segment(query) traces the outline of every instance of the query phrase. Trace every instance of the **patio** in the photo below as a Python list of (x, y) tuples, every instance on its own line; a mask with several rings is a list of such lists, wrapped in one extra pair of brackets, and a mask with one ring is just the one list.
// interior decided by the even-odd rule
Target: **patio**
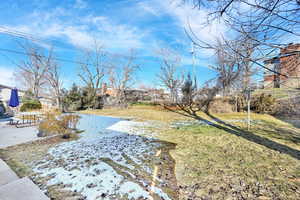
[(11, 126), (7, 125), (8, 121), (8, 119), (0, 121), (0, 149), (3, 148), (28, 142), (33, 141), (39, 139), (37, 136), (37, 131), (36, 127), (32, 127), (16, 128), (15, 126)]

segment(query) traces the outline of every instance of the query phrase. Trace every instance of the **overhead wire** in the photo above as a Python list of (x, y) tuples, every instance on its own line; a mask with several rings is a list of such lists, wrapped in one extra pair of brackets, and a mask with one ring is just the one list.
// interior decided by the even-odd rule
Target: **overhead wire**
[[(57, 45), (58, 43), (63, 44), (60, 40), (47, 39), (35, 36), (34, 35), (19, 31), (15, 30), (9, 29), (6, 27), (0, 26), (0, 33), (6, 34), (7, 35), (24, 39), (30, 40), (34, 42), (42, 42), (47, 43), (51, 42), (52, 43), (48, 46), (54, 46), (54, 42), (55, 44), (56, 42), (55, 46), (57, 46), (70, 51), (76, 51), (73, 49), (60, 46), (62, 45)], [(118, 53), (114, 53), (106, 51), (101, 51), (104, 53), (108, 55), (113, 56), (127, 58), (130, 56)], [(148, 59), (144, 57), (140, 57), (134, 56), (135, 59), (140, 60), (145, 60), (149, 62), (160, 62), (160, 60), (156, 58), (154, 58)], [(77, 61), (73, 61), (66, 59), (59, 58), (55, 60), (59, 60), (65, 62), (69, 62), (78, 63)], [(12, 53), (25, 54), (27, 53), (18, 52), (14, 50), (6, 49), (3, 50), (8, 51)]]

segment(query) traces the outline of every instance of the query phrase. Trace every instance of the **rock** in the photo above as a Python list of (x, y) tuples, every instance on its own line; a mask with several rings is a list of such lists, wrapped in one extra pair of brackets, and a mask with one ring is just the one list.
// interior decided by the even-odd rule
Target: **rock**
[(107, 196), (105, 193), (102, 193), (101, 196), (103, 198)]

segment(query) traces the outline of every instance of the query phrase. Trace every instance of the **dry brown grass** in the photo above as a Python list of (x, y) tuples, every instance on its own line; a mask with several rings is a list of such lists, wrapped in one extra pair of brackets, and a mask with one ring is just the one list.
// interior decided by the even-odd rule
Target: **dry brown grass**
[(94, 114), (108, 116), (115, 116), (128, 118), (133, 118), (140, 121), (151, 120), (153, 120), (165, 122), (170, 122), (180, 120), (186, 120), (190, 118), (186, 117), (185, 117), (179, 114), (168, 111), (163, 109), (159, 106), (142, 106), (138, 105), (140, 106), (132, 106), (126, 109), (121, 109), (113, 108), (109, 109), (93, 110), (89, 110), (81, 111), (81, 113), (90, 114)]
[(47, 153), (48, 149), (59, 143), (69, 141), (69, 140), (62, 139), (62, 138), (58, 136), (43, 140), (39, 140), (29, 143), (14, 146), (6, 148), (7, 149), (0, 149), (0, 158), (4, 160), (20, 177), (29, 176), (32, 174), (31, 168), (28, 166), (31, 166), (31, 162), (35, 160), (40, 160), (44, 158)]
[[(191, 125), (178, 128), (169, 128), (153, 127), (153, 130), (158, 133), (156, 137), (161, 140), (175, 144), (177, 146), (170, 152), (175, 161), (175, 172), (177, 180), (177, 185), (180, 186), (180, 199), (293, 199), (300, 199), (300, 163), (299, 158), (285, 149), (289, 149), (294, 152), (300, 152), (300, 130), (292, 125), (269, 115), (255, 114), (251, 114), (252, 119), (259, 120), (259, 123), (254, 124), (249, 132), (246, 132), (246, 123), (231, 123), (232, 127), (219, 123), (220, 128), (203, 125)], [(163, 122), (167, 124), (174, 121), (192, 119), (176, 113), (163, 110), (159, 107), (147, 106), (134, 106), (123, 110), (115, 109), (93, 110), (81, 112), (86, 113), (110, 116), (127, 117), (131, 117), (142, 121), (151, 120)], [(34, 144), (30, 145), (15, 147), (1, 152), (1, 156), (8, 160), (12, 160), (11, 164), (18, 163), (25, 163), (36, 157), (41, 158), (51, 144)], [(247, 113), (225, 113), (213, 115), (221, 120), (236, 119), (247, 119)], [(197, 113), (200, 117), (213, 122), (213, 119), (203, 113)], [(235, 131), (234, 127), (239, 130), (239, 134), (235, 134), (230, 130)], [(259, 143), (256, 138), (260, 138), (264, 142)], [(281, 150), (276, 147), (286, 147)], [(22, 171), (22, 168), (16, 169)]]
[[(176, 148), (171, 153), (176, 162), (175, 172), (178, 183), (180, 186), (180, 199), (260, 199), (300, 199), (300, 159), (295, 157), (284, 149), (281, 152), (273, 149), (280, 149), (280, 145), (291, 149), (295, 152), (300, 151), (300, 130), (292, 125), (266, 114), (251, 114), (251, 115), (252, 120), (260, 121), (252, 126), (250, 132), (246, 132), (246, 123), (230, 123), (239, 130), (240, 136), (234, 134), (230, 131), (235, 129), (220, 123), (215, 123), (226, 129), (209, 126), (195, 125), (174, 129), (156, 129), (155, 131), (160, 133), (157, 137), (161, 140), (176, 144)], [(86, 112), (102, 115), (119, 116), (131, 117), (143, 120), (156, 120), (166, 122), (170, 122), (178, 120), (186, 120), (191, 119), (175, 113), (146, 106), (138, 106), (123, 110), (116, 110), (112, 109)], [(225, 113), (212, 115), (220, 120), (238, 119), (247, 119), (247, 113)], [(199, 111), (198, 116), (211, 122), (215, 122), (211, 117)], [(266, 144), (256, 142), (257, 138), (266, 140)], [(246, 137), (243, 136), (243, 130)]]

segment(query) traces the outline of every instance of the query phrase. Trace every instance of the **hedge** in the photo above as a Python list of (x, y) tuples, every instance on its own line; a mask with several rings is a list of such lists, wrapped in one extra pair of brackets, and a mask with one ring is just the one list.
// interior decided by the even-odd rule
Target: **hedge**
[(22, 112), (26, 111), (31, 110), (41, 109), (42, 107), (41, 103), (39, 102), (41, 101), (35, 100), (30, 100), (25, 102), (24, 102), (21, 107), (20, 110)]

